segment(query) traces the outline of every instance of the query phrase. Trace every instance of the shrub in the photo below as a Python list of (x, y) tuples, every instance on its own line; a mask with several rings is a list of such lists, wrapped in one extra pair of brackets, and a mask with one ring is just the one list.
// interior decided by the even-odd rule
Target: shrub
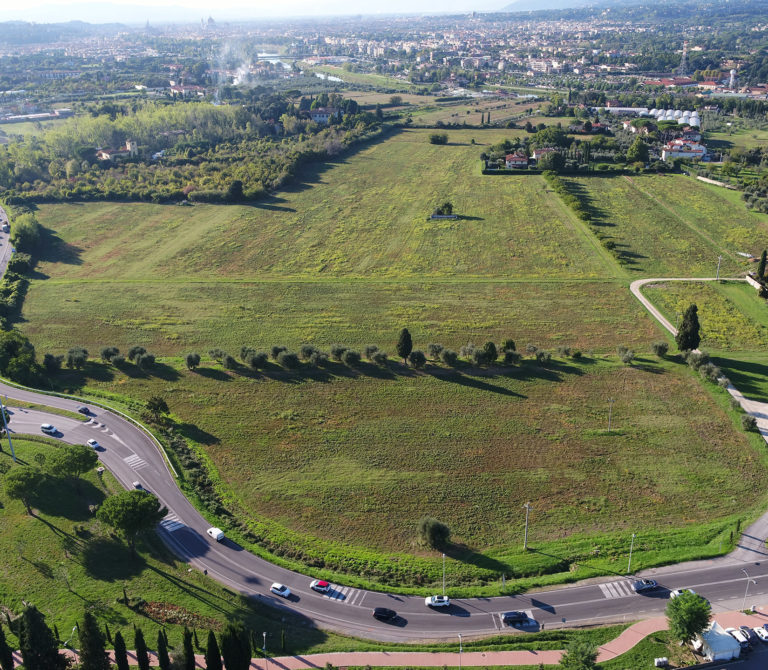
[(424, 517), (418, 521), (417, 528), (420, 540), (429, 547), (436, 548), (444, 547), (448, 543), (450, 536), (450, 530), (447, 525), (431, 517)]
[(577, 349), (572, 351), (571, 356), (574, 359), (579, 359), (583, 356), (581, 351)]
[(251, 354), (247, 360), (246, 363), (250, 369), (255, 370), (263, 368), (266, 364), (268, 360), (268, 354), (265, 352), (256, 352)]
[(757, 430), (757, 425), (756, 418), (749, 414), (745, 414), (741, 416), (742, 428), (746, 431), (753, 432)]
[[(214, 348), (208, 352), (209, 356), (214, 360), (220, 362), (226, 354), (222, 349)], [(134, 360), (132, 359), (129, 351), (129, 359)]]
[(621, 356), (621, 361), (626, 365), (632, 364), (635, 354), (633, 350), (626, 349)]
[(188, 369), (193, 370), (200, 365), (200, 355), (194, 352), (186, 355), (185, 360), (186, 365)]
[[(154, 355), (150, 353), (146, 353), (136, 356), (135, 363), (139, 368), (144, 370), (152, 368), (154, 365), (156, 360)], [(231, 360), (234, 362), (234, 359)]]
[(492, 341), (489, 341), (484, 344), (483, 349), (488, 364), (492, 364), (497, 360), (498, 356), (498, 352), (496, 346)]
[(423, 351), (419, 350), (413, 350), (409, 355), (407, 359), (408, 363), (413, 367), (417, 369), (422, 368), (426, 363), (426, 357)]
[(385, 351), (377, 351), (372, 354), (371, 359), (373, 363), (382, 367), (386, 366), (388, 362), (388, 357)]
[(535, 358), (538, 364), (544, 366), (550, 362), (551, 358), (551, 355), (548, 351), (540, 350), (536, 352)]
[(270, 351), (270, 355), (273, 360), (278, 360), (279, 355), (283, 352), (287, 351), (287, 347), (282, 345), (278, 346), (277, 345), (271, 347)]
[(471, 359), (474, 365), (480, 366), (485, 365), (488, 361), (487, 355), (485, 349), (477, 348), (472, 351)]
[(503, 360), (505, 365), (515, 365), (519, 363), (521, 356), (518, 352), (514, 351), (505, 351)]
[[(130, 348), (128, 355), (128, 360), (133, 361), (137, 358), (135, 357), (145, 354), (147, 350), (142, 346), (138, 345)], [(214, 351), (220, 351), (219, 349)]]
[(445, 133), (431, 133), (429, 136), (429, 143), (437, 145), (446, 145), (448, 141), (448, 135)]
[(503, 341), (501, 347), (502, 352), (512, 351), (516, 351), (516, 347), (514, 339), (508, 338)]
[(558, 356), (563, 357), (568, 357), (571, 355), (571, 351), (569, 347), (562, 346), (558, 346), (557, 351)]
[(112, 358), (111, 362), (115, 367), (119, 368), (125, 365), (126, 359), (124, 355), (118, 354)]
[(629, 351), (627, 347), (622, 345), (621, 345), (617, 347), (617, 353), (620, 359)]
[(430, 343), (427, 348), (429, 357), (433, 360), (439, 360), (441, 352), (443, 351), (443, 345), (435, 343)]
[(379, 349), (377, 345), (370, 344), (365, 346), (364, 353), (365, 357), (369, 360), (373, 360), (373, 356)]
[(740, 402), (737, 398), (733, 397), (730, 397), (730, 402), (732, 409), (739, 411), (743, 411), (743, 409)]
[(669, 346), (667, 342), (663, 341), (657, 341), (652, 344), (652, 350), (655, 355), (660, 358), (664, 358), (668, 352)]
[(337, 361), (341, 361), (344, 353), (347, 349), (347, 347), (335, 344), (330, 347), (330, 352), (333, 359)]
[(317, 350), (313, 345), (305, 344), (300, 347), (300, 354), (301, 358), (308, 361), (311, 357)]
[(724, 376), (720, 376), (717, 380), (718, 385), (723, 388), (727, 388), (729, 387), (731, 383), (730, 379)]
[(236, 366), (236, 361), (234, 357), (226, 353), (222, 360), (222, 366), (226, 369), (234, 369)]
[(458, 358), (458, 353), (450, 349), (442, 349), (440, 353), (440, 360), (445, 364), (449, 366), (455, 366), (457, 362)]
[(538, 351), (538, 347), (535, 345), (531, 344), (527, 344), (526, 347), (526, 353), (533, 355)]
[(60, 371), (64, 358), (63, 356), (59, 355), (58, 356), (50, 353), (46, 353), (43, 358), (42, 364), (47, 373), (51, 374), (55, 374), (56, 372)]
[(309, 364), (315, 367), (323, 366), (327, 364), (329, 359), (327, 354), (318, 350), (311, 355), (309, 359)]
[(459, 353), (461, 357), (467, 359), (471, 359), (475, 348), (474, 344), (470, 342), (470, 343), (462, 346)]
[(100, 355), (103, 361), (108, 362), (115, 356), (119, 354), (119, 349), (111, 346), (106, 346), (108, 347), (103, 347), (100, 351)]
[(688, 351), (683, 354), (687, 363), (692, 369), (697, 370), (703, 365), (705, 365), (710, 362), (710, 360), (708, 352), (698, 352)]
[(80, 369), (85, 366), (88, 356), (87, 350), (82, 347), (73, 347), (67, 352), (66, 359), (66, 364), (68, 368)]
[(281, 350), (277, 356), (277, 362), (282, 366), (287, 369), (291, 369), (292, 370), (298, 368), (300, 365), (300, 360), (296, 353), (285, 350)]
[(362, 357), (360, 353), (351, 349), (349, 349), (344, 352), (342, 356), (342, 360), (344, 364), (350, 367), (356, 367), (360, 365)]
[(256, 351), (250, 347), (246, 346), (242, 346), (240, 352), (239, 357), (242, 362), (246, 362), (251, 355)]

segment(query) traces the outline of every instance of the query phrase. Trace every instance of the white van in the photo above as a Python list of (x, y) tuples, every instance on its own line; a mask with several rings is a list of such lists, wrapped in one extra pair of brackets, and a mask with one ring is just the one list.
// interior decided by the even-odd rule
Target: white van
[(215, 527), (211, 527), (206, 531), (208, 535), (218, 542), (222, 542), (225, 538), (225, 533), (220, 529)]

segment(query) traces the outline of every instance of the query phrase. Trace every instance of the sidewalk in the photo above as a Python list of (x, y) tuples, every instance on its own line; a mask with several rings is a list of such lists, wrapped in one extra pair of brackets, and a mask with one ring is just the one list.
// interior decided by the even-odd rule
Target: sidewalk
[[(327, 662), (336, 667), (360, 666), (429, 667), (471, 667), (537, 665), (557, 665), (564, 651), (560, 650), (536, 651), (521, 651), (451, 652), (341, 652), (300, 656), (285, 656), (253, 659), (250, 666), (255, 670), (304, 670), (312, 668), (324, 668)], [(630, 650), (646, 637), (667, 628), (667, 617), (660, 616), (634, 623), (613, 640), (598, 648), (598, 661), (603, 662), (611, 660)], [(718, 614), (713, 618), (724, 628), (745, 625), (756, 627), (768, 622), (768, 606), (759, 606), (753, 615), (735, 611)], [(205, 669), (204, 655), (196, 655), (196, 666)], [(150, 651), (150, 664), (157, 667), (157, 657)], [(128, 652), (130, 665), (135, 665), (136, 659), (132, 652)], [(22, 662), (18, 653), (13, 653), (17, 666)], [(77, 653), (66, 651), (69, 656), (76, 660)]]

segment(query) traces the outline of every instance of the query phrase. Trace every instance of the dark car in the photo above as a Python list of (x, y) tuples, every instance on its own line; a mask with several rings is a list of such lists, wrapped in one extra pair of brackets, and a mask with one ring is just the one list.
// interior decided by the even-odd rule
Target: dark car
[(658, 584), (655, 580), (645, 579), (641, 579), (633, 582), (632, 587), (635, 592), (639, 593), (645, 591), (653, 590), (658, 588)]
[(84, 406), (81, 406), (77, 408), (77, 412), (82, 414), (85, 415), (89, 415), (90, 411), (88, 407)]
[(373, 617), (381, 621), (394, 621), (397, 617), (397, 613), (393, 610), (388, 608), (382, 607), (375, 607), (372, 613)]
[(512, 625), (526, 622), (530, 619), (524, 612), (520, 611), (508, 611), (500, 614), (501, 622), (506, 625)]
[(750, 627), (742, 624), (739, 628), (744, 634), (747, 638), (751, 645), (759, 641), (759, 639), (756, 633)]

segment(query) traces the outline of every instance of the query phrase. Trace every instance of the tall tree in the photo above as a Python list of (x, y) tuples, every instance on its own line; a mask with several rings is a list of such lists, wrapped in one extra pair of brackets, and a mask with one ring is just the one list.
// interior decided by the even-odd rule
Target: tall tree
[(183, 633), (182, 651), (183, 649), (183, 660), (180, 666), (180, 670), (195, 670), (195, 655), (192, 638), (192, 633), (186, 626)]
[(229, 623), (221, 635), (221, 649), (224, 665), (227, 670), (248, 670), (251, 659), (251, 647), (249, 637), (247, 632), (242, 625)]
[[(213, 630), (209, 630), (205, 655), (205, 664), (207, 670), (223, 670), (221, 655), (215, 634), (214, 634)], [(4, 667), (2, 670), (6, 670)]]
[(42, 482), (43, 476), (38, 469), (28, 466), (19, 466), (14, 468), (5, 475), (5, 487), (6, 495), (12, 499), (20, 500), (25, 507), (27, 514), (32, 514), (31, 505), (31, 498)]
[(641, 162), (646, 163), (649, 158), (649, 149), (647, 144), (639, 137), (637, 137), (627, 151), (626, 156), (627, 162), (631, 163), (634, 162)]
[(82, 444), (65, 445), (51, 453), (46, 461), (46, 469), (52, 476), (67, 476), (75, 478), (78, 489), (80, 485), (80, 477), (85, 473), (95, 468), (98, 463), (98, 455), (91, 447)]
[(699, 323), (696, 304), (691, 304), (686, 310), (683, 316), (683, 319), (675, 339), (679, 350), (681, 351), (694, 350), (698, 348), (700, 341), (700, 325)]
[(761, 280), (765, 279), (766, 261), (767, 261), (768, 251), (764, 249), (761, 255), (757, 271), (758, 276)]
[(114, 651), (115, 663), (117, 670), (129, 670), (129, 662), (128, 662), (126, 645), (123, 637), (119, 630), (114, 634)]
[(684, 591), (668, 602), (666, 613), (669, 623), (669, 630), (673, 637), (685, 643), (691, 640), (705, 629), (709, 624), (711, 613), (711, 607), (708, 601), (691, 591)]
[(157, 653), (158, 665), (161, 670), (170, 670), (170, 658), (168, 652), (167, 642), (162, 629), (158, 631), (157, 642)]
[(92, 613), (86, 611), (84, 615), (83, 621), (79, 628), (79, 639), (80, 643), (79, 656), (81, 670), (111, 670), (111, 665), (106, 650), (106, 639), (96, 619)]
[(403, 328), (400, 332), (396, 348), (398, 355), (402, 358), (404, 363), (411, 352), (413, 348), (412, 338), (407, 328)]
[(6, 639), (2, 625), (0, 625), (0, 670), (14, 670), (14, 661), (12, 651)]
[(134, 647), (137, 660), (137, 664), (140, 670), (150, 670), (150, 663), (148, 651), (145, 639), (141, 628), (136, 628), (134, 635)]
[(105, 500), (97, 512), (97, 518), (104, 523), (111, 526), (127, 540), (132, 550), (135, 546), (135, 541), (138, 535), (151, 529), (165, 517), (167, 510), (154, 495), (145, 491), (131, 490), (110, 497)]
[(50, 629), (46, 624), (42, 615), (34, 605), (28, 605), (23, 611), (20, 623), (19, 634), (20, 650), (25, 670), (65, 670), (69, 664), (67, 658), (59, 652), (54, 636)]

